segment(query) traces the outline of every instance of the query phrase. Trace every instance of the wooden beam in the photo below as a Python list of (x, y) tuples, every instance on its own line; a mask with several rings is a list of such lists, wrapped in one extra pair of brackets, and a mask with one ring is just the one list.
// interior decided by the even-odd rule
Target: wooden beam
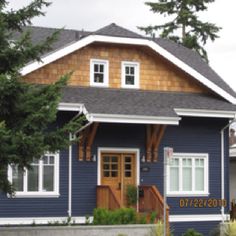
[(154, 145), (155, 140), (157, 131), (159, 127), (159, 125), (147, 125), (147, 139), (146, 154), (146, 158), (147, 162), (151, 162), (152, 156), (152, 149)]
[(83, 161), (84, 159), (84, 148), (85, 142), (89, 132), (90, 127), (88, 127), (80, 133), (78, 147), (78, 159), (79, 161)]
[(158, 161), (158, 154), (159, 146), (165, 131), (166, 127), (166, 125), (161, 125), (156, 135), (157, 135), (154, 145), (153, 152), (153, 161), (156, 162)]
[(95, 123), (91, 125), (91, 127), (88, 137), (86, 147), (86, 161), (90, 161), (91, 159), (91, 147), (93, 143), (97, 130), (99, 123)]

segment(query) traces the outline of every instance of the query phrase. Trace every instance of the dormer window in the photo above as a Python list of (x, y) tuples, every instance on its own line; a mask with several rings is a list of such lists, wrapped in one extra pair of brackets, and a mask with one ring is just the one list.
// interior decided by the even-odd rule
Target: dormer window
[(95, 86), (108, 87), (108, 61), (106, 60), (95, 59), (91, 59), (90, 64), (90, 85)]
[(128, 62), (124, 61), (126, 62), (122, 62), (122, 87), (125, 88), (139, 88), (139, 63), (137, 62)]

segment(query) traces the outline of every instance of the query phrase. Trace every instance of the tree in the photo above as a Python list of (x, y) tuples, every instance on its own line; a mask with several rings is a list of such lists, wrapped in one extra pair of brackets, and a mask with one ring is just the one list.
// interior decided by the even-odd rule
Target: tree
[[(12, 10), (6, 11), (7, 3), (5, 0), (0, 0), (0, 190), (7, 193), (13, 193), (14, 189), (7, 179), (7, 173), (8, 165), (12, 164), (17, 165), (19, 169), (30, 168), (33, 158), (40, 158), (46, 151), (54, 152), (69, 145), (68, 134), (76, 128), (78, 129), (82, 121), (74, 120), (64, 125), (58, 126), (56, 121), (57, 117), (57, 109), (61, 94), (61, 90), (66, 84), (71, 74), (65, 75), (54, 84), (42, 86), (24, 83), (19, 72), (22, 67), (26, 65), (29, 61), (40, 60), (40, 55), (49, 50), (53, 42), (55, 42), (59, 32), (56, 32), (39, 44), (35, 45), (31, 42), (30, 31), (25, 30), (25, 26), (30, 25), (33, 17), (43, 15), (42, 8), (46, 7), (50, 4), (43, 0), (35, 0), (27, 6), (16, 11)], [(17, 33), (19, 38), (13, 41), (13, 37)]]
[(144, 30), (146, 34), (151, 35), (156, 31), (161, 30), (160, 37), (169, 39), (175, 42), (180, 43), (186, 47), (195, 50), (204, 60), (208, 62), (207, 51), (203, 48), (209, 38), (213, 42), (218, 36), (217, 34), (221, 28), (212, 23), (200, 21), (198, 14), (199, 12), (208, 10), (206, 4), (214, 2), (214, 0), (160, 0), (157, 2), (144, 2), (151, 8), (150, 10), (161, 15), (168, 16), (170, 19), (167, 23), (153, 26), (143, 27), (139, 27), (139, 29)]

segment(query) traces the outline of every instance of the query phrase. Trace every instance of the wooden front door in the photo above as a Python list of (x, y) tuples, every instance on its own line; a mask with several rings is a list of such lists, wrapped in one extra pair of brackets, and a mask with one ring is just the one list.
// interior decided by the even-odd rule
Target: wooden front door
[(118, 199), (120, 200), (121, 206), (125, 206), (126, 204), (126, 191), (127, 185), (136, 185), (136, 155), (133, 153), (102, 153), (101, 156), (101, 184), (110, 186)]

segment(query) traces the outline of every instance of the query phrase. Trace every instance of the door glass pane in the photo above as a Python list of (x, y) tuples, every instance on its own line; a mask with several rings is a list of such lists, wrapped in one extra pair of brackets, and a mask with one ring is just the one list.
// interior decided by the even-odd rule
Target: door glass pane
[(118, 161), (117, 156), (113, 156), (112, 158), (112, 162), (113, 162), (117, 163), (117, 159)]
[(131, 170), (131, 164), (125, 164), (125, 170)]
[(131, 157), (125, 157), (125, 162), (128, 163), (126, 162), (131, 162)]
[(104, 171), (103, 174), (104, 177), (109, 177), (110, 176), (110, 172), (108, 171)]
[(131, 177), (131, 173), (133, 172), (129, 171), (125, 171), (125, 177)]
[(108, 156), (104, 156), (103, 159), (104, 162), (109, 162), (110, 158)]
[(16, 191), (23, 191), (23, 174), (24, 174), (23, 170), (20, 170), (16, 165), (12, 165), (12, 183), (15, 190)]
[(104, 170), (109, 170), (109, 164), (104, 164), (103, 167)]
[(54, 166), (52, 165), (46, 165), (48, 166), (44, 166), (43, 171), (43, 191), (53, 191), (54, 189)]
[(118, 169), (118, 165), (116, 164), (112, 164), (111, 168), (112, 166), (112, 170), (117, 170)]
[(29, 170), (28, 171), (28, 191), (39, 191), (39, 185), (38, 187), (39, 181), (39, 169), (38, 165), (32, 165), (31, 169)]
[(111, 174), (112, 177), (117, 177), (118, 176), (118, 172), (116, 171), (112, 171)]

